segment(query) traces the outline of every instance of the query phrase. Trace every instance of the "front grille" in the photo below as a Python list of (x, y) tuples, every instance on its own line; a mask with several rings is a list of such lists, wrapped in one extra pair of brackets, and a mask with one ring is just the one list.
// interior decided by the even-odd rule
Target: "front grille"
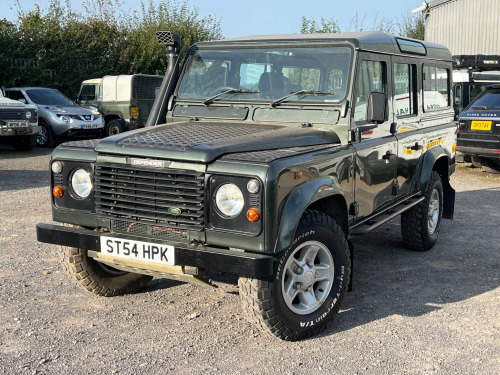
[(26, 120), (25, 114), (25, 110), (23, 109), (4, 109), (0, 110), (0, 119), (5, 120)]
[(121, 220), (128, 223), (134, 231), (134, 223), (143, 224), (154, 227), (157, 233), (164, 232), (170, 233), (185, 230), (191, 230), (200, 231), (204, 229), (204, 211), (205, 177), (203, 172), (180, 170), (143, 168), (129, 165), (96, 163), (95, 172), (95, 201), (97, 213), (103, 216)]
[(133, 234), (174, 241), (181, 242), (186, 242), (187, 238), (188, 238), (186, 230), (176, 229), (169, 227), (160, 226), (156, 225), (148, 225), (140, 223), (120, 220), (111, 220), (111, 232), (118, 233), (124, 233)]

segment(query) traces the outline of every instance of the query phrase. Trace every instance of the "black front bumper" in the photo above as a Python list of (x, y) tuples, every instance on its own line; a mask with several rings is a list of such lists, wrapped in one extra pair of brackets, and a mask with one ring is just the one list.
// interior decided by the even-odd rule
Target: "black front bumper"
[[(245, 252), (199, 246), (180, 245), (175, 247), (175, 255), (176, 265), (189, 266), (216, 271), (220, 271), (242, 276), (261, 278), (271, 276), (273, 272), (273, 263), (274, 259), (272, 256)], [(100, 237), (103, 235), (126, 238), (132, 239), (132, 237), (88, 230), (80, 228), (66, 227), (49, 224), (39, 223), (37, 226), (37, 240), (41, 242), (79, 248), (94, 251), (100, 252)], [(135, 240), (149, 241), (149, 239), (145, 239), (133, 238)]]

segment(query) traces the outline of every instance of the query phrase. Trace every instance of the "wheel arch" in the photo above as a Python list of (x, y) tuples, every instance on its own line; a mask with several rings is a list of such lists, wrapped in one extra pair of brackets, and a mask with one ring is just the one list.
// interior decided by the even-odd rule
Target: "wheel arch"
[(419, 190), (423, 195), (425, 193), (427, 185), (432, 172), (435, 171), (440, 175), (443, 186), (443, 218), (452, 219), (454, 213), (455, 191), (451, 186), (449, 180), (451, 175), (455, 169), (455, 164), (446, 152), (442, 147), (433, 147), (426, 152), (423, 159), (421, 174), (420, 172)]
[(115, 120), (124, 120), (124, 117), (122, 113), (121, 112), (117, 112), (113, 111), (111, 112), (107, 112), (105, 116), (104, 117), (105, 124), (108, 124), (110, 121)]
[(275, 249), (275, 253), (279, 253), (285, 250), (292, 244), (293, 238), (302, 216), (307, 209), (321, 212), (329, 216), (336, 221), (345, 234), (347, 233), (348, 225), (347, 205), (342, 190), (336, 181), (331, 178), (321, 178), (309, 181), (293, 189), (286, 199), (281, 212)]

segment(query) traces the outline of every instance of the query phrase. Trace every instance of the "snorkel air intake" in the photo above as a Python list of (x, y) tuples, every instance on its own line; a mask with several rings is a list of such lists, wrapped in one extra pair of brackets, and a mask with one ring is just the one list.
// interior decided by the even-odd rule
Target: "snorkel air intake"
[(153, 105), (146, 124), (145, 126), (153, 126), (159, 124), (164, 123), (166, 116), (168, 103), (168, 99), (172, 94), (176, 84), (179, 73), (179, 66), (178, 61), (181, 48), (181, 39), (178, 34), (168, 31), (157, 31), (156, 36), (158, 43), (166, 46), (167, 56), (167, 69), (160, 88)]

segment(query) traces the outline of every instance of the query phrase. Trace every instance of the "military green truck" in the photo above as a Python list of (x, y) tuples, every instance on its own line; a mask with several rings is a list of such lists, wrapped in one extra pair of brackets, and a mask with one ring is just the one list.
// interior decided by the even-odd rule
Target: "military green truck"
[(159, 32), (156, 37), (167, 46), (168, 69), (145, 128), (99, 140), (64, 143), (53, 152), (51, 160), (52, 218), (63, 225), (41, 223), (37, 225), (38, 241), (61, 245), (62, 263), (83, 288), (102, 296), (114, 296), (138, 291), (155, 276), (211, 285), (210, 271), (231, 273), (239, 276), (239, 291), (244, 311), (260, 328), (286, 340), (300, 340), (322, 331), (333, 319), (352, 284), (354, 251), (351, 238), (367, 233), (397, 216), (401, 216), (402, 245), (417, 251), (429, 251), (437, 241), (443, 218), (453, 218), (455, 194), (449, 180), (455, 169), (456, 126), (451, 95), (451, 53), (443, 46), (375, 32), (327, 34), (257, 36), (195, 43), (189, 50), (181, 71), (179, 65), (180, 39), (175, 33)]
[(19, 151), (28, 151), (33, 149), (37, 143), (37, 133), (42, 129), (38, 125), (38, 116), (37, 107), (33, 105), (23, 103), (19, 101), (10, 99), (5, 96), (3, 88), (0, 91), (0, 144), (9, 144)]
[(114, 135), (126, 131), (144, 127), (155, 99), (155, 92), (161, 85), (164, 76), (140, 74), (134, 74), (132, 75), (104, 76), (103, 78), (99, 78), (83, 81), (77, 99), (77, 104), (84, 106), (91, 106), (96, 107), (103, 116), (105, 121), (105, 136)]

